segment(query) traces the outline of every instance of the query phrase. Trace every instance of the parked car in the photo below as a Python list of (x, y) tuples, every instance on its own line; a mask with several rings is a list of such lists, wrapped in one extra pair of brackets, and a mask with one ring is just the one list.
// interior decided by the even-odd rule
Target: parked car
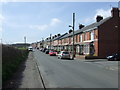
[(49, 50), (47, 50), (46, 49), (45, 54), (49, 54)]
[(40, 48), (40, 50), (41, 52), (43, 48)]
[(39, 47), (36, 48), (39, 50)]
[(33, 51), (33, 49), (30, 45), (30, 47), (28, 47), (28, 51)]
[(42, 52), (45, 52), (46, 48), (43, 48)]
[(58, 55), (58, 60), (59, 58), (62, 59), (70, 59), (70, 53), (66, 51), (61, 51)]
[(107, 56), (107, 58), (110, 62), (112, 60), (116, 61), (120, 61), (120, 53), (115, 53), (115, 54)]
[(50, 56), (56, 56), (57, 52), (53, 50), (50, 50), (49, 53)]

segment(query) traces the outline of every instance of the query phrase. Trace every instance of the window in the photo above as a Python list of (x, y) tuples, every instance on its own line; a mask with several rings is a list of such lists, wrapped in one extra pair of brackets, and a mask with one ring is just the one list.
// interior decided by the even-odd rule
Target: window
[(82, 33), (80, 36), (80, 42), (82, 42)]
[(94, 31), (90, 32), (90, 40), (94, 40), (94, 32), (92, 32)]
[(84, 48), (84, 54), (89, 54), (89, 45), (85, 45)]

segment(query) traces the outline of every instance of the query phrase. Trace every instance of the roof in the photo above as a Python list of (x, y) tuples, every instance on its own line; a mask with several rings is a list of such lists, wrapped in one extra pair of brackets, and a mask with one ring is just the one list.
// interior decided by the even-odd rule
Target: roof
[[(105, 22), (111, 18), (112, 17), (108, 17), (98, 22), (93, 23), (87, 26), (82, 28), (83, 29), (79, 29), (75, 31), (74, 32), (75, 36), (77, 34), (79, 34), (83, 32), (92, 30), (103, 24)], [(68, 34), (61, 38), (59, 39), (61, 39), (72, 36), (74, 34), (72, 32)]]
[(66, 38), (67, 37), (71, 34), (73, 33), (71, 31), (71, 33), (64, 35), (66, 36), (61, 37), (60, 39)]
[(79, 34), (80, 32), (89, 31), (94, 29), (101, 25), (105, 22), (111, 18), (112, 17), (108, 17), (98, 22), (93, 23), (85, 27), (83, 27), (83, 28), (76, 31), (75, 30), (75, 34)]
[(53, 39), (53, 41), (56, 40), (61, 39), (59, 38), (63, 37), (69, 33), (66, 33), (61, 35), (60, 36)]
[(48, 41), (47, 39), (44, 41), (50, 42), (50, 40), (54, 40), (52, 41), (57, 40), (59, 39), (69, 33), (65, 33), (61, 35), (57, 37), (56, 37), (53, 39), (48, 38)]

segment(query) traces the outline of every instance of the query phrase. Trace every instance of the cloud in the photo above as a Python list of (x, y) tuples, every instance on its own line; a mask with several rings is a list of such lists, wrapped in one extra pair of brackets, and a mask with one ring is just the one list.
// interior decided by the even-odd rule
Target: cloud
[(48, 28), (48, 25), (31, 25), (29, 26), (31, 29), (44, 30)]
[(48, 29), (48, 28), (57, 26), (61, 21), (57, 18), (54, 18), (50, 20), (52, 21), (48, 24), (38, 25), (30, 25), (29, 28), (34, 29), (41, 30), (42, 31)]
[(92, 17), (86, 18), (83, 22), (83, 23), (88, 24), (95, 22), (96, 20), (97, 15), (103, 16), (103, 18), (109, 17), (111, 14), (111, 9), (106, 10), (102, 9), (97, 9), (94, 16)]
[(0, 27), (0, 32), (2, 32), (2, 27)]
[(60, 19), (54, 18), (53, 18), (50, 23), (50, 26), (54, 26), (62, 21), (58, 20)]
[(95, 20), (97, 15), (99, 15), (103, 16), (103, 18), (109, 17), (111, 14), (111, 9), (106, 10), (102, 9), (98, 9), (97, 8), (96, 13), (94, 17), (94, 21)]
[(0, 21), (4, 21), (5, 19), (3, 15), (1, 13), (0, 15)]

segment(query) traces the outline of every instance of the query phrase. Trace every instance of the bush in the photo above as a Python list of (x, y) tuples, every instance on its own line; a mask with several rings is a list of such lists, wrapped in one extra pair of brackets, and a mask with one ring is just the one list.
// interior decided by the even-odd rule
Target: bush
[(10, 78), (17, 69), (20, 64), (23, 60), (26, 60), (28, 55), (28, 51), (26, 50), (22, 50), (24, 49), (20, 50), (18, 49), (13, 47), (2, 45), (2, 77), (3, 85), (5, 81), (9, 79), (10, 79)]

